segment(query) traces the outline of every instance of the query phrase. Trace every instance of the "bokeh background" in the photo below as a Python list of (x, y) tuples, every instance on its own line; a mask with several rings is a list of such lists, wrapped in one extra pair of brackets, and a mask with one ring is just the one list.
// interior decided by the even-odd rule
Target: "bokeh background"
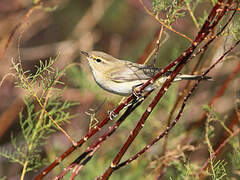
[[(135, 62), (144, 54), (144, 50), (153, 39), (161, 25), (145, 12), (138, 0), (127, 0), (123, 1), (115, 0), (55, 0), (43, 1), (43, 8), (33, 10), (30, 15), (26, 15), (33, 6), (33, 2), (29, 0), (0, 0), (0, 48), (1, 52), (0, 67), (0, 74), (1, 80), (8, 73), (13, 73), (12, 66), (12, 60), (16, 60), (20, 55), (24, 70), (30, 70), (33, 74), (36, 70), (35, 65), (39, 65), (39, 60), (46, 60), (58, 57), (54, 68), (62, 69), (67, 67), (67, 71), (61, 79), (64, 83), (62, 99), (80, 103), (69, 110), (74, 116), (69, 123), (62, 126), (77, 142), (88, 130), (91, 125), (89, 114), (95, 114), (99, 122), (107, 115), (107, 111), (114, 109), (122, 97), (108, 93), (97, 86), (93, 79), (86, 60), (80, 56), (79, 50), (89, 51), (94, 50), (104, 51), (118, 58)], [(137, 161), (113, 174), (112, 179), (156, 179), (159, 175), (163, 163), (168, 164), (164, 174), (166, 179), (178, 174), (177, 168), (170, 165), (171, 161), (184, 162), (188, 161), (199, 167), (205, 162), (209, 154), (204, 138), (205, 131), (204, 124), (196, 128), (186, 142), (182, 143), (188, 131), (201, 117), (204, 112), (202, 105), (209, 103), (227, 78), (239, 64), (239, 59), (229, 58), (215, 68), (209, 75), (213, 77), (214, 81), (202, 82), (189, 101), (181, 119), (175, 128), (171, 130), (168, 140), (168, 158), (161, 158), (163, 143), (163, 139), (154, 146)], [(11, 132), (19, 137), (19, 144), (22, 140), (18, 118), (19, 112), (25, 108), (23, 98), (27, 93), (20, 88), (16, 88), (14, 84), (16, 78), (11, 74), (1, 83), (0, 92), (0, 146), (9, 149)], [(152, 94), (123, 124), (112, 137), (108, 139), (81, 173), (78, 179), (93, 179), (102, 173), (108, 166), (125, 141), (146, 106), (154, 96)], [(168, 116), (180, 91), (185, 87), (186, 82), (174, 83), (151, 115), (144, 128), (125, 155), (124, 159), (134, 154), (164, 130)], [(189, 41), (170, 31), (166, 30), (162, 38), (166, 41), (160, 45), (157, 66), (163, 67), (180, 55), (189, 45)], [(218, 113), (226, 124), (230, 124), (236, 110), (240, 80), (238, 73), (230, 83), (226, 91), (213, 106), (214, 111)], [(48, 159), (48, 164), (67, 149), (71, 145), (60, 131), (51, 135), (46, 144), (42, 148), (42, 156)], [(230, 46), (233, 42), (232, 38), (228, 36), (217, 39), (204, 55), (201, 67), (195, 73), (200, 74)], [(185, 16), (174, 23), (172, 27), (193, 39), (198, 31), (187, 11)], [(0, 177), (6, 176), (10, 179), (19, 179), (22, 166), (0, 157)], [(57, 174), (79, 154), (82, 150), (77, 150), (49, 175), (47, 179)], [(203, 10), (210, 12), (211, 2), (202, 2), (195, 11), (195, 16), (199, 19), (204, 16)], [(217, 146), (225, 132), (219, 124), (215, 123), (216, 127), (212, 144)], [(191, 73), (191, 72), (199, 56), (184, 68), (183, 73)], [(27, 174), (26, 179), (32, 179), (39, 173), (41, 168)], [(231, 152), (231, 146), (225, 148), (226, 155), (222, 154), (220, 158), (230, 159), (226, 152)], [(88, 141), (84, 147), (94, 142), (101, 133)], [(15, 31), (11, 39), (6, 49), (7, 38)], [(144, 1), (147, 7), (151, 8), (151, 1)], [(182, 154), (186, 154), (186, 160), (181, 160)], [(15, 27), (20, 23), (20, 27)], [(18, 41), (20, 45), (18, 50)]]

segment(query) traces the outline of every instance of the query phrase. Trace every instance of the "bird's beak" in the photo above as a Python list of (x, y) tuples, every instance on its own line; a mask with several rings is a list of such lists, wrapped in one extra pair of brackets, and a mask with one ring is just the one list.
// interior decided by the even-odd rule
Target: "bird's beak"
[(89, 56), (90, 58), (90, 54), (89, 53), (84, 51), (80, 51), (80, 53), (88, 58)]

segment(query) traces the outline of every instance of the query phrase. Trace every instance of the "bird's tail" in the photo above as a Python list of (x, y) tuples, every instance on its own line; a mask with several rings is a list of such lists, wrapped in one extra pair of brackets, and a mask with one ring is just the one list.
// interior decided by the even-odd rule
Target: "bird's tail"
[[(191, 75), (182, 74), (178, 75), (175, 79), (175, 81), (186, 80), (197, 80), (201, 79), (202, 76), (200, 75)], [(212, 77), (206, 76), (204, 76), (203, 80), (212, 80)]]

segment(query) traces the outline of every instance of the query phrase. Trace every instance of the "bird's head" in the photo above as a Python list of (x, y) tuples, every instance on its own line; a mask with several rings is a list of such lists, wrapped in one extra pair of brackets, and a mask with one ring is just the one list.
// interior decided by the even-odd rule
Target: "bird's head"
[(80, 51), (82, 55), (84, 55), (87, 59), (90, 66), (93, 72), (94, 71), (98, 72), (102, 71), (103, 72), (108, 70), (114, 67), (117, 67), (119, 62), (119, 60), (115, 58), (110, 55), (100, 51), (94, 51), (90, 52)]

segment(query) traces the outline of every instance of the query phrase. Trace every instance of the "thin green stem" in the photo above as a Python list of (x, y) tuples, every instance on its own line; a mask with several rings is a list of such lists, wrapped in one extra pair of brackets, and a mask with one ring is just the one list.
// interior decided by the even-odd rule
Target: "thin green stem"
[(26, 163), (24, 163), (22, 172), (20, 180), (24, 180), (25, 175), (27, 171), (26, 172), (28, 164), (28, 160), (26, 161), (24, 162)]
[(195, 16), (194, 15), (193, 11), (192, 11), (189, 3), (187, 2), (186, 1), (186, 6), (189, 13), (194, 23), (199, 30), (199, 25)]
[(211, 169), (213, 174), (212, 174), (215, 179), (216, 176), (214, 168), (213, 159), (214, 158), (211, 158), (214, 151), (212, 147), (211, 143), (209, 139), (209, 125), (210, 119), (209, 117), (206, 121), (206, 128), (205, 137), (206, 143), (208, 147), (209, 154), (210, 160)]

